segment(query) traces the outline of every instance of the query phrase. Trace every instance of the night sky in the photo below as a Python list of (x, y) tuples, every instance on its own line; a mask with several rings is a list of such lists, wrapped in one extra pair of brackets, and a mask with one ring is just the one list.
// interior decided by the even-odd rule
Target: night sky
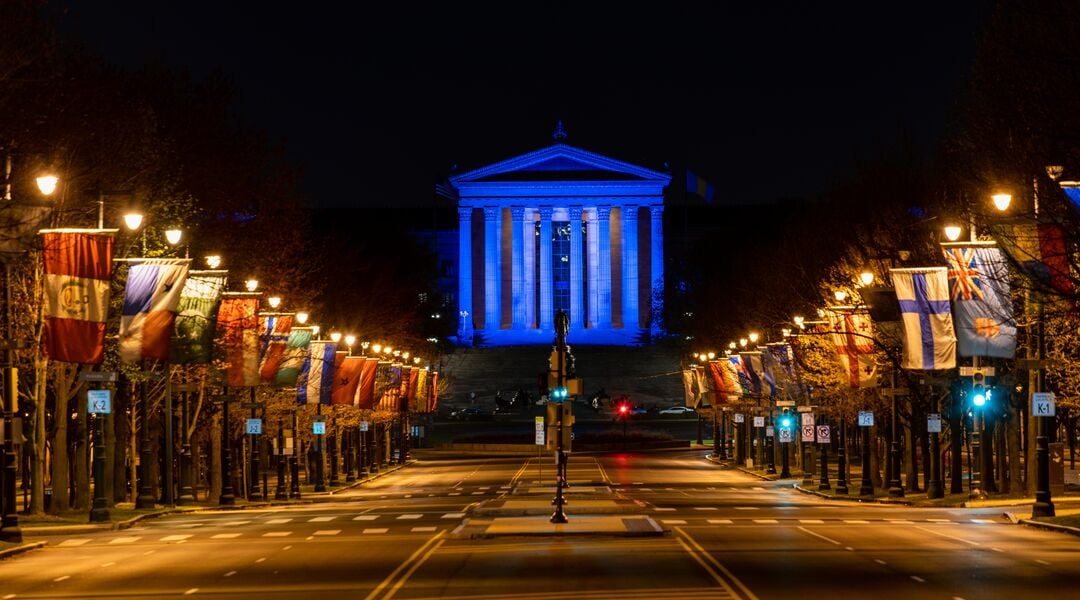
[(659, 3), (648, 8), (639, 3), (544, 2), (503, 4), (323, 2), (272, 4), (192, 1), (167, 3), (139, 1), (53, 3), (64, 30), (115, 63), (133, 68), (157, 56), (199, 78), (219, 67), (239, 92), (237, 111), (244, 123), (283, 143), (305, 169), (305, 189), (316, 206), (430, 205), (434, 183), (450, 174), (454, 164), (464, 171), (548, 145), (556, 119), (564, 120), (570, 144), (655, 169), (684, 166), (713, 181), (722, 203), (762, 203), (782, 198), (811, 198), (860, 158), (874, 156), (906, 134), (930, 152), (971, 64), (978, 25), (989, 13), (984, 1), (944, 2)]

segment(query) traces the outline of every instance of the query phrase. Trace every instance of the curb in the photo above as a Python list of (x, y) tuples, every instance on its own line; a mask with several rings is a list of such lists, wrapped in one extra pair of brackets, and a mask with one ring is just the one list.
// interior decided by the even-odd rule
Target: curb
[(39, 541), (3, 550), (0, 550), (0, 560), (37, 549), (45, 546), (48, 543), (44, 541)]
[(1040, 529), (1062, 533), (1075, 536), (1080, 536), (1080, 528), (1036, 521), (1029, 519), (1016, 519), (1016, 523)]

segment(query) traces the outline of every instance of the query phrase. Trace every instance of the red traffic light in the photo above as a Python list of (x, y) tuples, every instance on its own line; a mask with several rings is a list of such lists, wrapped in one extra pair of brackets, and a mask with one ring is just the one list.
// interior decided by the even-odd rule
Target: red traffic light
[(618, 412), (621, 416), (625, 416), (629, 414), (630, 410), (630, 405), (623, 403), (618, 406)]

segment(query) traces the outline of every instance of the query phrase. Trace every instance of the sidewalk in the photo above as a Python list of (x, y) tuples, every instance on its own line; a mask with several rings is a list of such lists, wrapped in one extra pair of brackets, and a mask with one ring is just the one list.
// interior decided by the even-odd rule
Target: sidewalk
[(102, 523), (89, 523), (89, 510), (72, 511), (59, 515), (20, 515), (19, 522), (24, 541), (20, 543), (0, 542), (0, 559), (44, 546), (49, 542), (38, 538), (54, 536), (127, 529), (144, 520), (172, 514), (203, 512), (232, 511), (333, 501), (335, 495), (386, 475), (407, 466), (414, 461), (410, 461), (403, 465), (391, 465), (348, 484), (342, 480), (337, 486), (327, 486), (326, 492), (313, 492), (313, 484), (301, 484), (300, 499), (273, 500), (274, 486), (268, 489), (270, 499), (252, 502), (245, 499), (241, 493), (237, 494), (235, 505), (220, 505), (216, 502), (201, 500), (188, 506), (173, 506), (157, 505), (153, 508), (135, 509), (132, 502), (120, 503), (109, 509), (110, 520)]

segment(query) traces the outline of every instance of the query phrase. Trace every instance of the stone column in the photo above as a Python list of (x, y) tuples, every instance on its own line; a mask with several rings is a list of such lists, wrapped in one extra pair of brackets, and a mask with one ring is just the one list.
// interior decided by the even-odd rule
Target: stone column
[(536, 311), (536, 300), (535, 295), (536, 289), (535, 266), (536, 255), (535, 244), (536, 240), (535, 223), (536, 210), (532, 208), (526, 208), (523, 223), (524, 278), (525, 325), (528, 330), (537, 328)]
[(638, 273), (638, 205), (623, 205), (620, 210), (622, 227), (622, 315), (623, 328), (628, 330), (640, 328)]
[(584, 324), (584, 318), (582, 274), (582, 206), (570, 206), (569, 210), (570, 236), (570, 278), (569, 282), (570, 304), (570, 323), (572, 328), (582, 328)]
[(485, 231), (485, 325), (484, 329), (488, 331), (496, 331), (500, 329), (501, 323), (501, 274), (500, 263), (501, 235), (500, 218), (502, 210), (500, 207), (484, 207)]
[(598, 327), (609, 330), (612, 326), (611, 284), (610, 227), (610, 220), (611, 206), (599, 206), (597, 208), (598, 218)]
[(664, 286), (663, 237), (663, 205), (651, 205), (649, 209), (651, 224), (650, 238), (651, 258), (651, 290), (649, 310), (649, 316), (652, 333), (656, 335), (660, 335), (660, 324), (652, 313), (653, 302), (658, 296), (662, 298)]
[(586, 210), (587, 218), (587, 234), (588, 254), (587, 258), (588, 296), (587, 300), (588, 308), (588, 327), (593, 328), (598, 326), (599, 273), (598, 268), (599, 246), (598, 219), (596, 207), (591, 207)]
[(473, 207), (458, 207), (459, 221), (459, 293), (458, 298), (459, 320), (458, 338), (460, 343), (471, 344), (473, 325), (473, 314), (472, 291), (473, 287), (472, 272), (472, 235), (471, 228)]
[(511, 321), (513, 329), (523, 329), (525, 325), (524, 278), (524, 248), (523, 227), (524, 207), (511, 207), (512, 260), (511, 265), (512, 299), (512, 306)]
[(539, 259), (540, 283), (540, 309), (539, 321), (541, 330), (550, 331), (554, 330), (552, 269), (552, 217), (553, 209), (549, 205), (539, 208), (541, 225), (540, 236), (540, 255)]

